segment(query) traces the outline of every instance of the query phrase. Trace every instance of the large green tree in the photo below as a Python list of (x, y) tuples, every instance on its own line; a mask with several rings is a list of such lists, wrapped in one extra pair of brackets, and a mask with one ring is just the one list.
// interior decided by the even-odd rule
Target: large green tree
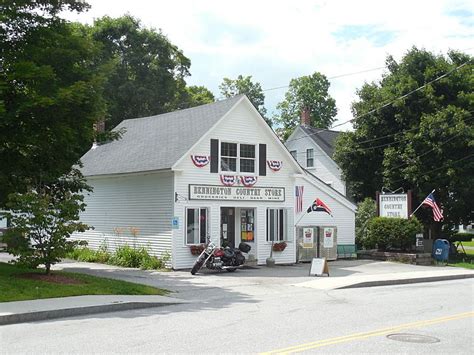
[[(335, 158), (357, 200), (375, 196), (375, 191), (385, 187), (393, 190), (401, 188), (414, 190), (414, 203), (421, 202), (426, 195), (434, 189), (436, 198), (444, 210), (445, 224), (450, 225), (471, 222), (474, 218), (474, 131), (473, 126), (474, 90), (473, 57), (453, 50), (445, 56), (412, 47), (399, 62), (388, 56), (387, 61), (388, 71), (380, 81), (366, 84), (356, 92), (360, 99), (352, 105), (354, 117), (354, 132), (343, 133), (337, 143)], [(426, 222), (432, 221), (431, 210), (421, 210), (416, 214)]]
[(286, 139), (300, 122), (300, 115), (303, 110), (309, 110), (311, 126), (319, 128), (329, 128), (334, 121), (337, 111), (335, 100), (329, 94), (330, 83), (324, 75), (316, 71), (314, 74), (293, 79), (290, 82), (288, 91), (286, 92), (284, 100), (277, 105), (277, 108), (281, 113), (275, 117), (275, 122), (279, 124), (281, 128), (281, 135)]
[(186, 93), (184, 78), (189, 75), (190, 60), (158, 30), (145, 28), (139, 20), (129, 15), (118, 18), (111, 18), (107, 16), (95, 20), (93, 26), (87, 27), (84, 31), (102, 45), (102, 64), (113, 62), (112, 69), (105, 86), (104, 96), (108, 107), (107, 127), (112, 128), (123, 120), (168, 112), (180, 107), (181, 101)]
[(0, 206), (4, 205), (7, 195), (14, 192), (24, 192), (29, 188), (45, 182), (53, 181), (69, 171), (71, 167), (91, 145), (94, 137), (93, 123), (104, 114), (104, 104), (101, 98), (102, 94), (103, 73), (95, 68), (98, 52), (96, 47), (92, 42), (75, 32), (73, 27), (57, 16), (60, 11), (70, 9), (80, 11), (88, 6), (82, 2), (76, 1), (16, 1), (1, 3), (0, 49), (0, 167)]
[(219, 86), (220, 91), (223, 96), (227, 98), (235, 96), (241, 94), (245, 94), (268, 124), (271, 126), (271, 120), (265, 116), (267, 112), (264, 104), (265, 96), (262, 89), (260, 83), (252, 81), (252, 76), (245, 76), (239, 75), (236, 79), (224, 78), (222, 82)]
[(181, 93), (181, 98), (179, 101), (177, 108), (182, 109), (189, 108), (214, 102), (215, 98), (212, 92), (203, 86), (187, 86), (184, 92)]

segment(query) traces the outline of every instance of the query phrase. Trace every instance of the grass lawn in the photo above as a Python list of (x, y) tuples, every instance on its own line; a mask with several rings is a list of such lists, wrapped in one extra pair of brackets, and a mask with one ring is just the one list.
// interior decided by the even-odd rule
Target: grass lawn
[(465, 246), (469, 246), (474, 247), (474, 240), (470, 240), (472, 241), (467, 241), (461, 243)]
[(448, 265), (451, 266), (460, 267), (470, 269), (474, 269), (474, 251), (472, 250), (466, 250), (467, 255), (465, 256), (459, 256), (454, 259), (449, 261)]
[(45, 272), (41, 270), (32, 270), (19, 268), (16, 266), (0, 262), (0, 302), (27, 300), (35, 299), (87, 295), (166, 295), (168, 291), (144, 285), (109, 279), (74, 273), (58, 272), (52, 273), (59, 282), (52, 282), (35, 279)]

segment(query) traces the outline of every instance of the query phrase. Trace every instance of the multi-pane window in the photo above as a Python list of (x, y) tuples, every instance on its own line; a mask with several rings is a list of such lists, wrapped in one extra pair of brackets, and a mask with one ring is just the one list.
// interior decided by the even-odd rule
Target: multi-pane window
[(221, 142), (221, 171), (234, 172), (251, 173), (255, 173), (255, 145), (248, 144), (244, 144)]
[(195, 244), (206, 243), (206, 239), (208, 228), (208, 214), (206, 208), (186, 208), (186, 244)]
[(255, 172), (255, 145), (244, 144), (240, 144), (240, 172), (253, 173)]
[(222, 142), (221, 145), (221, 170), (224, 171), (229, 171), (236, 172), (237, 170), (237, 144), (235, 143), (228, 143)]
[(313, 167), (314, 165), (314, 150), (312, 149), (307, 149), (306, 153), (307, 167)]
[(287, 214), (285, 209), (267, 209), (267, 241), (282, 241), (286, 240), (286, 224)]

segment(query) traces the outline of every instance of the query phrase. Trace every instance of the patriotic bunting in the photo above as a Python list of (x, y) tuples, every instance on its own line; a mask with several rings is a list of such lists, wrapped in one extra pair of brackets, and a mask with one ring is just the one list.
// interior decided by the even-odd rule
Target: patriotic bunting
[(238, 181), (238, 177), (233, 175), (220, 175), (220, 179), (223, 185), (227, 186), (231, 186), (235, 185)]
[(283, 162), (279, 160), (267, 160), (267, 163), (270, 169), (274, 171), (279, 171), (282, 167)]
[(191, 155), (192, 162), (193, 162), (195, 166), (201, 168), (207, 165), (210, 161), (209, 156), (201, 155)]
[(242, 176), (241, 178), (241, 182), (243, 186), (249, 187), (253, 186), (257, 181), (257, 177), (255, 176)]

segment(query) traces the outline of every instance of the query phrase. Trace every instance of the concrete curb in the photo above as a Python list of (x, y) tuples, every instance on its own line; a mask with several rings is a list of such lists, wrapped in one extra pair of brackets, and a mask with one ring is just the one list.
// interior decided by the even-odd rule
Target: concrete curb
[(111, 312), (157, 307), (171, 305), (182, 304), (183, 302), (125, 302), (121, 303), (117, 303), (101, 305), (96, 305), (77, 307), (67, 308), (52, 310), (30, 312), (4, 315), (0, 315), (0, 325), (16, 324), (21, 323), (38, 321), (70, 317), (92, 314), (106, 313)]
[(355, 288), (374, 287), (381, 286), (398, 285), (407, 284), (422, 283), (443, 281), (456, 280), (461, 279), (474, 278), (474, 274), (462, 274), (458, 275), (453, 275), (437, 276), (405, 279), (385, 280), (371, 281), (353, 284), (336, 288), (334, 289), (343, 289)]

